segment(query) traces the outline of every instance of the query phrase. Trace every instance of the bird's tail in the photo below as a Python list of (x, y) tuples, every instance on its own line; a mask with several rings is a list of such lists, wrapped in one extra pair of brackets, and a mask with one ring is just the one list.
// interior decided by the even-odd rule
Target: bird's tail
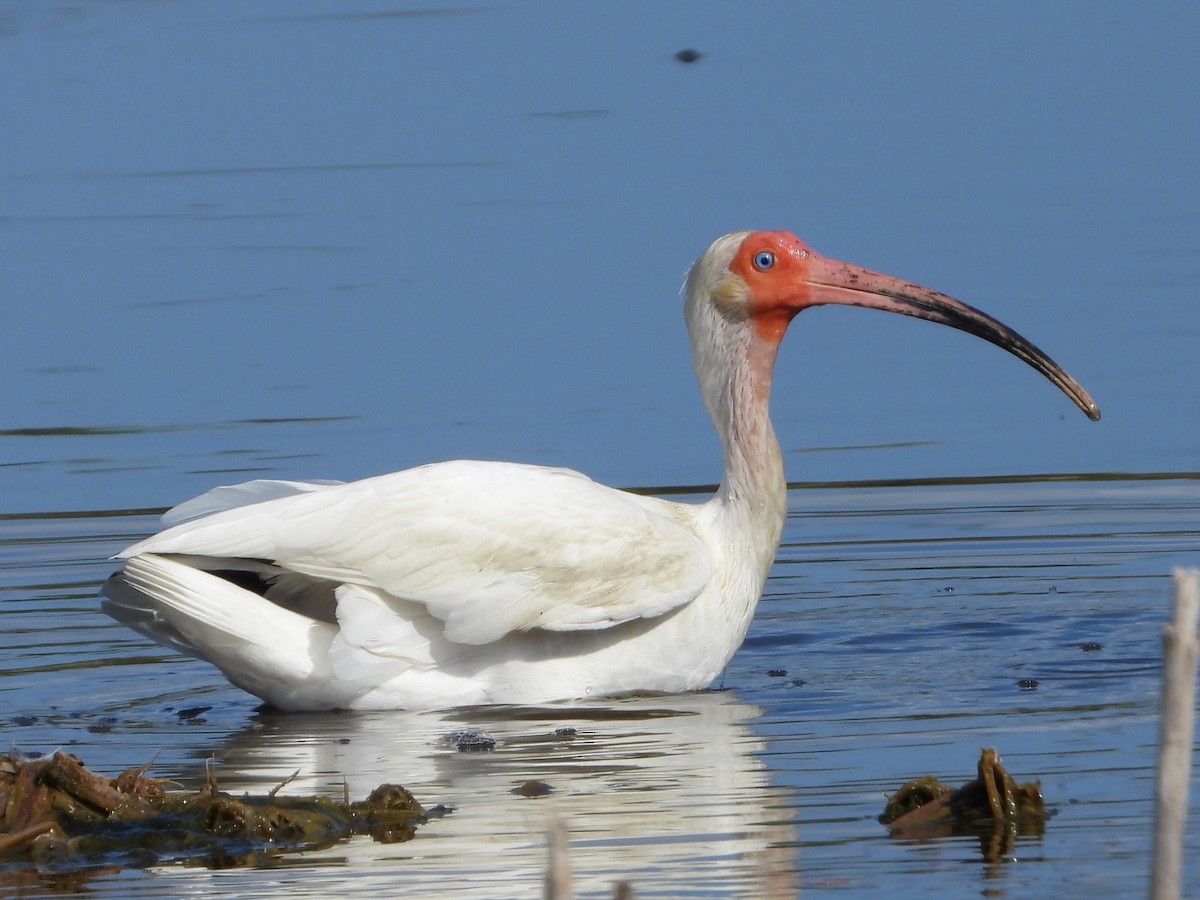
[(285, 708), (291, 692), (327, 680), (328, 651), (337, 627), (285, 609), (223, 578), (163, 555), (143, 554), (131, 559), (104, 584), (102, 608), (115, 619), (163, 644), (216, 665), (236, 685)]

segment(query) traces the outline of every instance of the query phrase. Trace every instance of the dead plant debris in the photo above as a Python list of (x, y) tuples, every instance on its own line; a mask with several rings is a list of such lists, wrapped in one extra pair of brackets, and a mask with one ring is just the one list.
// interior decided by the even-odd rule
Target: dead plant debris
[(961, 788), (953, 789), (931, 775), (908, 782), (890, 797), (879, 819), (895, 837), (921, 840), (940, 837), (974, 835), (979, 837), (984, 858), (993, 861), (1011, 856), (1014, 839), (1018, 836), (1041, 836), (1048, 818), (1039, 782), (1018, 785), (1006, 771), (996, 749), (982, 749), (977, 768), (978, 777)]
[(100, 866), (148, 866), (174, 861), (190, 861), (222, 868), (261, 862), (261, 854), (321, 848), (360, 833), (386, 844), (410, 840), (427, 816), (420, 803), (403, 786), (382, 784), (364, 802), (336, 802), (324, 797), (285, 797), (277, 792), (296, 776), (292, 775), (267, 795), (235, 797), (219, 790), (211, 774), (199, 791), (187, 791), (170, 782), (146, 776), (149, 766), (128, 770), (113, 780), (89, 771), (78, 758), (60, 751), (44, 756), (0, 753), (0, 869), (34, 866), (61, 871)]

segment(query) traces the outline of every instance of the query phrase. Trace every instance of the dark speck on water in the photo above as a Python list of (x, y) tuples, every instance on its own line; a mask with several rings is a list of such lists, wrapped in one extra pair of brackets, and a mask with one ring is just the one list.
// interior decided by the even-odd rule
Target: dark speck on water
[(698, 61), (703, 55), (697, 50), (689, 48), (685, 48), (680, 50), (674, 54), (675, 58), (679, 61), (686, 64), (690, 64)]
[(1023, 691), (1035, 691), (1038, 687), (1038, 681), (1034, 679), (1023, 679), (1018, 682), (1018, 687)]

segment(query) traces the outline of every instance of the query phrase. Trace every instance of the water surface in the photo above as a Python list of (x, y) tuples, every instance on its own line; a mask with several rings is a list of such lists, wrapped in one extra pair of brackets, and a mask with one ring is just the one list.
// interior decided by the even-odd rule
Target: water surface
[[(284, 715), (262, 710), (203, 663), (181, 659), (100, 616), (93, 592), (108, 569), (103, 557), (154, 526), (144, 512), (10, 517), (2, 522), (0, 698), (13, 744), (30, 749), (64, 747), (109, 774), (153, 758), (155, 774), (197, 786), (210, 766), (227, 790), (265, 790), (299, 770), (288, 790), (360, 797), (384, 780), (403, 783), (428, 806), (444, 804), (455, 811), (422, 827), (410, 844), (385, 846), (363, 838), (260, 868), (218, 872), (178, 867), (103, 875), (90, 889), (115, 896), (174, 896), (195, 890), (258, 897), (284, 884), (301, 895), (409, 890), (435, 892), (450, 880), (464, 896), (539, 896), (546, 824), (559, 818), (569, 825), (580, 893), (604, 897), (614, 879), (629, 878), (646, 896), (786, 896), (797, 890), (897, 895), (1084, 896), (1100, 887), (1128, 896), (1144, 891), (1152, 820), (1160, 628), (1169, 611), (1169, 562), (1197, 550), (1200, 479), (802, 486), (794, 489), (783, 549), (747, 642), (714, 692), (528, 709), (494, 708), (436, 713)], [(1018, 780), (1040, 779), (1052, 815), (1042, 836), (1020, 838), (997, 860), (974, 838), (903, 843), (876, 822), (885, 796), (913, 777), (933, 773), (954, 784), (971, 779), (980, 746), (996, 746)], [(462, 753), (443, 737), (472, 728), (485, 730), (498, 741), (491, 752)], [(554, 793), (529, 799), (512, 792), (528, 779), (549, 783)], [(1200, 834), (1192, 826), (1188, 853), (1200, 852)]]
[[(603, 897), (624, 876), (645, 896), (1143, 894), (1148, 864), (1160, 626), (1167, 617), (1170, 567), (1200, 564), (1196, 352), (1200, 339), (1196, 65), (1200, 7), (1105, 2), (1020, 8), (943, 3), (487, 3), (458, 6), (379, 2), (115, 3), (50, 2), (0, 10), (0, 230), (4, 319), (0, 347), (0, 717), (13, 744), (34, 751), (64, 746), (109, 775), (153, 758), (155, 773), (195, 786), (211, 764), (229, 789), (260, 788), (302, 770), (292, 789), (358, 795), (387, 779), (456, 810), (397, 847), (361, 840), (249, 870), (162, 869), (101, 874), (88, 889), (106, 896), (437, 893), (538, 897), (547, 821), (568, 823), (581, 894)], [(782, 352), (772, 409), (794, 487), (785, 541), (751, 633), (716, 693), (550, 708), (368, 716), (281, 716), (262, 711), (208, 667), (151, 645), (99, 615), (95, 595), (116, 550), (154, 530), (157, 510), (216, 485), (256, 477), (353, 478), (450, 457), (494, 458), (570, 466), (616, 486), (696, 486), (719, 478), (719, 450), (694, 389), (676, 294), (686, 267), (717, 234), (746, 227), (791, 228), (821, 252), (916, 280), (988, 310), (1046, 348), (1095, 394), (1105, 418), (1095, 425), (1022, 364), (959, 333), (862, 311), (817, 310), (800, 317)], [(884, 795), (918, 774), (967, 781), (981, 746), (995, 745), (1018, 779), (1040, 778), (1054, 815), (1041, 838), (1020, 839), (996, 861), (973, 839), (896, 842), (875, 822)], [(439, 738), (471, 726), (496, 736), (494, 752), (462, 755)], [(509, 793), (529, 778), (555, 787), (541, 799)], [(29, 896), (67, 883), (35, 874)]]

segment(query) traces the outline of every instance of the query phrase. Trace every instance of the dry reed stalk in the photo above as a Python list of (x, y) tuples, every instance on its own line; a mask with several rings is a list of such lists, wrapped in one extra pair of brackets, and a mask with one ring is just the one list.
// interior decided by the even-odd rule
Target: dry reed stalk
[(1163, 629), (1164, 654), (1158, 789), (1151, 891), (1151, 900), (1175, 900), (1181, 896), (1183, 853), (1193, 741), (1198, 650), (1197, 619), (1200, 608), (1200, 570), (1177, 569), (1173, 572), (1175, 592), (1174, 620)]

